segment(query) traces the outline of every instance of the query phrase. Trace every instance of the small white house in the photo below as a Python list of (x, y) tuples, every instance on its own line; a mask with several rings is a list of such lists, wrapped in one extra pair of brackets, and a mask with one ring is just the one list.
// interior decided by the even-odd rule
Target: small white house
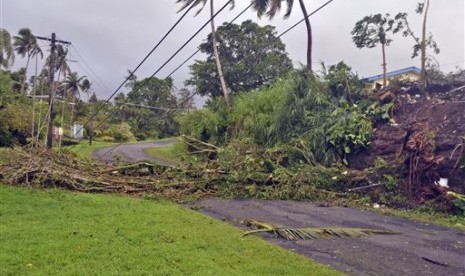
[(76, 139), (82, 139), (83, 137), (83, 129), (84, 129), (82, 124), (79, 124), (75, 123), (71, 128), (71, 138)]

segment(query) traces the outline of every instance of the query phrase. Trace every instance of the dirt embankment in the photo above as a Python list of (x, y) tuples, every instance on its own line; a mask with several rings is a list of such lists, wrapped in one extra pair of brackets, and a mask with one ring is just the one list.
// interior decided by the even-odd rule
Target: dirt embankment
[[(373, 166), (378, 157), (384, 159), (389, 164), (398, 164), (405, 170), (404, 175), (406, 181), (416, 176), (418, 181), (429, 181), (421, 175), (426, 175), (430, 178), (447, 178), (449, 186), (453, 189), (461, 193), (465, 192), (465, 168), (461, 168), (460, 161), (465, 152), (465, 86), (454, 88), (442, 86), (430, 87), (430, 99), (420, 95), (418, 87), (402, 88), (396, 91), (389, 91), (395, 102), (395, 106), (392, 111), (392, 116), (396, 123), (378, 125), (374, 131), (370, 148), (351, 157), (350, 161), (352, 167), (359, 169)], [(419, 171), (413, 176), (411, 171), (415, 165), (419, 167), (423, 161), (423, 168), (414, 167)]]

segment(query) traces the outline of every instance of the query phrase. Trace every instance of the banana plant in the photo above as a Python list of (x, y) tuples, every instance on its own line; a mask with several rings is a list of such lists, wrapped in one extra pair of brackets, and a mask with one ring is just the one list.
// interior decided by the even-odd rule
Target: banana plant
[(461, 210), (463, 215), (465, 215), (465, 195), (460, 194), (450, 191), (448, 191), (446, 195), (452, 198), (453, 198), (452, 202), (455, 206)]

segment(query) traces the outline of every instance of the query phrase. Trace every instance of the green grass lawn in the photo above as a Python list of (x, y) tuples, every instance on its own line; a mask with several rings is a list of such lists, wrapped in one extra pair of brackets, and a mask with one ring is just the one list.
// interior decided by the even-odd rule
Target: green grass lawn
[(0, 275), (54, 275), (58, 274), (87, 275), (220, 275), (337, 275), (341, 273), (270, 244), (254, 236), (241, 237), (242, 232), (225, 223), (215, 220), (193, 211), (184, 209), (173, 203), (139, 199), (122, 196), (73, 193), (59, 190), (31, 190), (0, 185)]

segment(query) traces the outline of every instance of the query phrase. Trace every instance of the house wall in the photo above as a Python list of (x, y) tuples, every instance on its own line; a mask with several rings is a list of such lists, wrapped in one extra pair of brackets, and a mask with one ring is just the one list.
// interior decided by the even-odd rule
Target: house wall
[[(398, 75), (392, 77), (388, 77), (387, 81), (387, 85), (391, 84), (390, 83), (390, 80), (397, 79), (404, 81), (417, 81), (420, 77), (421, 76), (417, 73), (413, 72), (409, 72), (404, 74)], [(377, 83), (381, 85), (382, 87), (383, 83), (383, 78), (370, 82), (365, 83), (365, 89), (368, 90), (374, 90), (376, 89), (376, 85)]]

